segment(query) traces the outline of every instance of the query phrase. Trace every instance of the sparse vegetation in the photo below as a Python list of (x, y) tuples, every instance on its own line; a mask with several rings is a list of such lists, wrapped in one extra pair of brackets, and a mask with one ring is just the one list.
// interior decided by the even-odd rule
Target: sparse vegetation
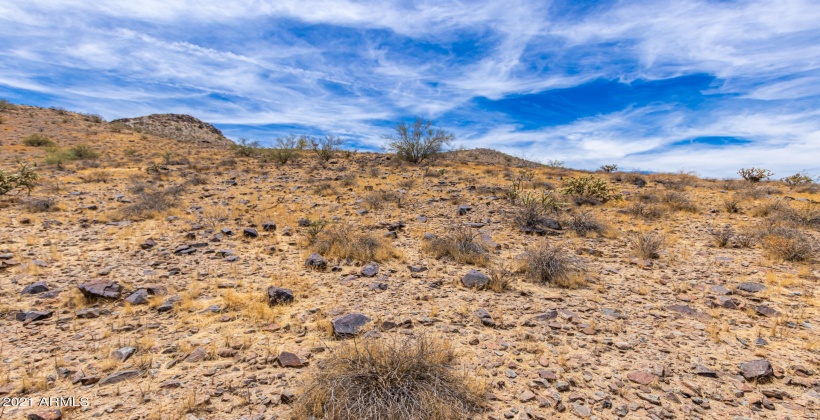
[(367, 420), (389, 419), (402, 420), (413, 420), (466, 419), (482, 411), (484, 402), (484, 386), (475, 380), (466, 376), (456, 365), (454, 349), (445, 341), (422, 335), (417, 338), (368, 339), (346, 343), (334, 351), (332, 355), (324, 360), (309, 380), (296, 410), (296, 417), (301, 418), (315, 417), (330, 420), (356, 419)]
[(791, 187), (804, 186), (813, 183), (813, 179), (805, 173), (798, 173), (781, 179), (782, 182)]
[(37, 147), (54, 146), (55, 144), (50, 138), (44, 135), (35, 133), (28, 136), (23, 139), (23, 144), (27, 146)]
[(789, 261), (805, 261), (811, 259), (815, 252), (813, 244), (814, 242), (810, 236), (796, 229), (783, 226), (772, 226), (764, 231), (761, 236), (761, 243), (763, 248), (770, 257), (778, 260)]
[(326, 135), (320, 138), (310, 137), (306, 137), (307, 142), (312, 151), (313, 151), (321, 162), (329, 161), (335, 154), (339, 150), (340, 146), (344, 143), (342, 139), (333, 135)]
[(580, 211), (571, 214), (565, 224), (567, 228), (573, 231), (581, 237), (586, 237), (594, 235), (605, 235), (609, 230), (608, 226), (597, 218), (594, 213), (587, 211)]
[(605, 173), (611, 173), (617, 171), (619, 165), (615, 164), (606, 164), (601, 166), (600, 165), (600, 170)]
[(772, 172), (767, 169), (759, 168), (751, 167), (753, 168), (742, 168), (738, 170), (738, 174), (745, 180), (751, 182), (759, 182), (765, 179), (767, 179), (774, 175)]
[(575, 288), (585, 284), (584, 272), (585, 267), (581, 259), (570, 254), (562, 248), (550, 244), (545, 241), (525, 251), (521, 268), (528, 280), (535, 283), (552, 285), (565, 288)]
[(362, 262), (381, 262), (396, 258), (401, 255), (386, 238), (376, 236), (372, 234), (359, 232), (349, 225), (338, 225), (317, 234), (312, 248), (318, 253), (328, 258), (345, 261), (346, 260)]
[(631, 248), (634, 255), (640, 258), (649, 259), (655, 259), (660, 257), (660, 253), (666, 245), (666, 235), (658, 232), (645, 232), (641, 233), (632, 234), (631, 243)]
[(386, 135), (385, 138), (387, 142), (386, 149), (395, 153), (397, 158), (403, 161), (414, 163), (419, 163), (433, 158), (442, 152), (446, 146), (450, 145), (455, 138), (453, 134), (445, 130), (433, 127), (433, 122), (417, 118), (413, 123), (409, 125), (405, 122), (398, 123), (395, 129), (395, 135)]
[(37, 173), (25, 164), (19, 164), (17, 172), (7, 172), (0, 167), (0, 196), (7, 194), (14, 191), (18, 192), (24, 190), (29, 193), (34, 189), (36, 181), (39, 177)]
[(424, 241), (422, 247), (422, 251), (431, 255), (437, 259), (448, 257), (457, 262), (482, 266), (486, 265), (489, 261), (489, 256), (487, 250), (480, 240), (480, 233), (471, 231), (468, 227), (456, 226), (451, 233), (440, 238), (436, 237)]
[(577, 204), (598, 204), (612, 200), (620, 199), (620, 194), (616, 193), (616, 189), (605, 180), (593, 175), (586, 175), (567, 179), (563, 188), (559, 190), (563, 195), (572, 196)]
[(23, 204), (27, 211), (35, 213), (49, 212), (57, 210), (56, 199), (49, 197), (44, 197), (40, 198), (32, 198), (24, 201)]

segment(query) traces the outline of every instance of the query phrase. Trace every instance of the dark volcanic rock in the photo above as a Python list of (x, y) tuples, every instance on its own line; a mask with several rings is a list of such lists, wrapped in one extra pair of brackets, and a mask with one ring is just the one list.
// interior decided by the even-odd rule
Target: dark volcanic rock
[(379, 265), (375, 263), (370, 263), (361, 269), (361, 275), (365, 277), (373, 277), (377, 275), (379, 271)]
[(128, 370), (126, 371), (121, 371), (104, 378), (98, 382), (98, 385), (103, 386), (103, 385), (114, 384), (139, 376), (142, 372), (139, 370)]
[(17, 313), (15, 317), (17, 321), (27, 322), (31, 322), (45, 319), (49, 318), (53, 315), (53, 311), (39, 311), (32, 310), (28, 311), (22, 311)]
[(487, 310), (483, 308), (478, 308), (474, 313), (475, 317), (476, 315), (484, 326), (495, 327), (496, 323), (490, 314)]
[(741, 373), (748, 381), (765, 379), (773, 375), (773, 369), (769, 361), (765, 359), (756, 360), (743, 363), (740, 364)]
[(359, 333), (361, 328), (369, 322), (371, 318), (359, 313), (350, 313), (333, 319), (331, 321), (334, 333), (338, 338), (354, 337)]
[(123, 287), (117, 283), (106, 280), (100, 279), (87, 282), (80, 285), (78, 287), (83, 294), (87, 297), (117, 299), (120, 297)]
[(290, 289), (281, 288), (272, 286), (267, 289), (267, 293), (269, 301), (269, 305), (273, 306), (276, 305), (293, 302), (294, 300), (294, 295)]
[(462, 282), (465, 287), (481, 289), (485, 287), (490, 280), (488, 276), (476, 270), (471, 270), (462, 278)]
[(278, 361), (282, 367), (287, 367), (298, 368), (303, 366), (304, 364), (298, 355), (288, 352), (282, 352), (278, 357)]
[(319, 254), (314, 253), (307, 258), (305, 262), (305, 266), (314, 269), (323, 270), (327, 268), (327, 260)]
[(764, 290), (767, 288), (763, 284), (750, 282), (745, 282), (737, 285), (737, 290), (749, 293), (756, 293)]
[(253, 238), (257, 238), (259, 235), (257, 230), (253, 228), (246, 228), (244, 229), (243, 230), (243, 235), (244, 237)]
[(45, 292), (49, 290), (45, 281), (38, 281), (27, 286), (22, 290), (21, 294), (37, 294)]

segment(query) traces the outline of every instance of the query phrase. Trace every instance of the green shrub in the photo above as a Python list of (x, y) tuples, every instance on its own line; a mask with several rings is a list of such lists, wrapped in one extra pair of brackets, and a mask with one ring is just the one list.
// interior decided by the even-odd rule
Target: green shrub
[(23, 144), (27, 146), (38, 147), (50, 146), (54, 146), (54, 142), (48, 137), (44, 135), (35, 133), (28, 136), (23, 139)]
[(239, 156), (244, 157), (250, 157), (258, 154), (260, 149), (260, 145), (258, 141), (251, 141), (247, 139), (243, 138), (239, 138), (238, 142), (231, 145), (231, 149)]
[(339, 149), (343, 142), (341, 138), (331, 135), (326, 135), (322, 138), (305, 137), (305, 139), (309, 146), (316, 154), (320, 161), (329, 161)]
[(617, 200), (621, 198), (620, 194), (616, 193), (616, 188), (603, 179), (593, 175), (586, 175), (575, 178), (571, 178), (565, 181), (564, 187), (560, 189), (560, 192), (565, 195), (574, 197), (577, 204), (590, 203), (602, 203), (611, 200)]
[(34, 187), (39, 176), (25, 164), (20, 164), (18, 171), (13, 173), (9, 173), (1, 169), (0, 170), (0, 195), (4, 195), (12, 191), (25, 189), (29, 194)]
[(738, 174), (745, 180), (751, 182), (759, 182), (770, 177), (775, 174), (769, 170), (765, 169), (752, 167), (753, 168), (742, 168), (738, 170)]
[(90, 147), (86, 145), (78, 145), (73, 147), (68, 150), (71, 155), (77, 160), (91, 160), (99, 158), (100, 154), (96, 151)]
[(387, 135), (384, 137), (387, 142), (386, 149), (395, 152), (398, 159), (404, 161), (412, 163), (419, 163), (425, 160), (430, 159), (441, 153), (446, 146), (452, 143), (455, 138), (453, 134), (445, 130), (432, 127), (432, 122), (418, 118), (410, 125), (404, 122), (397, 124), (394, 129), (396, 133), (395, 135)]

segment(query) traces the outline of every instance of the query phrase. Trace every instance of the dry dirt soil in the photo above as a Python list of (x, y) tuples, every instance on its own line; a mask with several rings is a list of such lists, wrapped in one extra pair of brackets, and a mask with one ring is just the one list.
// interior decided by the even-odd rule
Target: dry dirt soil
[[(0, 418), (59, 418), (41, 398), (75, 397), (73, 408), (64, 400), (59, 415), (68, 419), (284, 419), (293, 417), (302, 392), (324, 360), (352, 339), (337, 338), (333, 320), (352, 312), (366, 316), (354, 340), (387, 340), (428, 335), (453, 346), (457, 365), (483, 393), (485, 411), (474, 416), (483, 419), (601, 418), (816, 419), (820, 410), (820, 268), (817, 264), (820, 190), (813, 186), (791, 187), (779, 182), (703, 179), (691, 174), (648, 174), (598, 173), (623, 199), (578, 206), (570, 194), (550, 196), (568, 205), (546, 215), (555, 220), (535, 234), (520, 230), (521, 196), (560, 190), (569, 179), (590, 173), (537, 165), (487, 150), (453, 153), (427, 166), (406, 165), (386, 154), (339, 152), (325, 163), (306, 150), (284, 165), (258, 156), (243, 156), (228, 148), (158, 137), (87, 115), (17, 105), (0, 112), (0, 168), (13, 173), (18, 161), (30, 163), (40, 176), (34, 191), (0, 195), (0, 398), (6, 399)], [(562, 251), (565, 265), (575, 269), (561, 283), (532, 281), (535, 272), (526, 270), (527, 252), (543, 247)], [(485, 288), (465, 287), (463, 277), (473, 269), (492, 278)], [(270, 305), (267, 290), (272, 286), (291, 290), (293, 301)], [(78, 145), (87, 145), (100, 156), (59, 161)], [(460, 235), (467, 254), (447, 255), (446, 239)], [(34, 133), (49, 137), (54, 146), (25, 146), (23, 140)], [(327, 267), (305, 265), (312, 253), (322, 254)], [(31, 398), (32, 406), (22, 407), (14, 398)], [(595, 228), (584, 235), (579, 220)]]

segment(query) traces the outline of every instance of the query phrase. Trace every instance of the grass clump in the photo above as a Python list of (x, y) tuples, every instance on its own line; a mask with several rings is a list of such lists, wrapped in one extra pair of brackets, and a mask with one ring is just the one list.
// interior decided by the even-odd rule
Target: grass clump
[(768, 256), (774, 259), (786, 261), (806, 261), (811, 259), (815, 252), (813, 244), (813, 240), (810, 236), (799, 230), (793, 228), (782, 226), (774, 226), (767, 229), (762, 233), (760, 242), (764, 250)]
[(46, 212), (50, 212), (58, 210), (57, 204), (55, 199), (50, 197), (43, 198), (32, 198), (25, 201), (22, 203), (27, 211), (35, 213)]
[(468, 228), (461, 226), (454, 229), (451, 233), (441, 238), (435, 237), (424, 242), (421, 250), (437, 259), (448, 257), (459, 263), (472, 264), (483, 266), (487, 265), (489, 261), (489, 255), (485, 245), (480, 242), (480, 233), (474, 233)]
[(126, 217), (142, 217), (149, 218), (154, 217), (174, 207), (178, 204), (178, 194), (181, 192), (178, 187), (173, 187), (160, 191), (154, 191), (146, 190), (139, 192), (133, 203), (125, 207), (121, 211), (122, 215)]
[(27, 146), (35, 147), (39, 147), (54, 146), (55, 144), (49, 137), (44, 135), (35, 133), (28, 136), (23, 139), (22, 143)]
[(605, 180), (599, 177), (592, 175), (586, 175), (575, 178), (570, 178), (565, 181), (565, 186), (559, 190), (561, 194), (573, 197), (577, 204), (598, 204), (613, 200), (617, 200), (622, 197), (617, 193), (615, 187), (611, 185)]
[(303, 395), (296, 408), (296, 418), (320, 418), (330, 420), (354, 419), (367, 420), (385, 419), (400, 420), (427, 420), (466, 419), (484, 410), (484, 387), (456, 368), (454, 351), (446, 341), (421, 336), (417, 338), (407, 338), (388, 340), (365, 340), (346, 343), (336, 350), (332, 356), (320, 363), (320, 367), (309, 380)]
[(570, 254), (562, 248), (553, 246), (545, 241), (534, 247), (524, 252), (521, 270), (526, 274), (527, 279), (532, 282), (542, 284), (549, 284), (565, 288), (575, 288), (585, 284), (584, 273), (585, 269), (582, 260)]
[(580, 211), (569, 216), (569, 217), (564, 223), (566, 228), (574, 232), (581, 237), (600, 236), (606, 235), (609, 230), (609, 227), (598, 219), (596, 215), (587, 211)]
[(386, 238), (376, 236), (369, 233), (363, 233), (354, 231), (351, 225), (340, 225), (322, 231), (316, 235), (313, 244), (314, 251), (328, 258), (343, 260), (353, 260), (361, 262), (381, 262), (402, 256)]
[(635, 234), (631, 239), (632, 250), (634, 255), (640, 258), (651, 259), (655, 259), (660, 257), (660, 252), (664, 247), (666, 243), (666, 237), (664, 234), (656, 232), (645, 232)]

